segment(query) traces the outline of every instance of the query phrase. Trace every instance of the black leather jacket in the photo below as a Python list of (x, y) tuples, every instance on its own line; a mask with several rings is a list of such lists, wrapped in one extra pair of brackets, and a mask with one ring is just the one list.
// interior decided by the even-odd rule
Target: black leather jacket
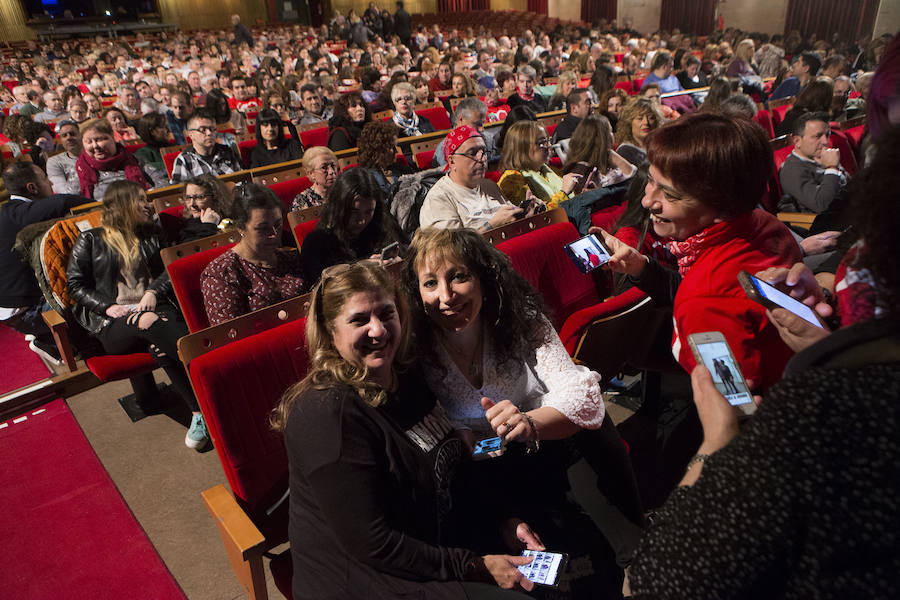
[[(95, 334), (112, 321), (105, 311), (115, 303), (118, 291), (117, 282), (120, 271), (118, 255), (102, 240), (101, 227), (82, 232), (74, 244), (67, 270), (67, 281), (68, 293), (74, 302), (73, 313), (76, 320), (90, 333)], [(172, 286), (160, 255), (162, 245), (162, 232), (157, 228), (152, 235), (140, 238), (140, 257), (147, 264), (152, 280), (148, 288), (156, 292), (158, 302), (168, 301)]]

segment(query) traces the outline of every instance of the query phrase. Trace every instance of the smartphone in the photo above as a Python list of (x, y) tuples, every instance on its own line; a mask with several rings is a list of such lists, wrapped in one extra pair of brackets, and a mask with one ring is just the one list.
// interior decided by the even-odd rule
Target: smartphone
[(381, 260), (384, 261), (394, 258), (398, 257), (400, 249), (399, 242), (393, 242), (387, 246), (382, 249), (381, 254)]
[(480, 440), (476, 442), (473, 454), (473, 459), (476, 460), (484, 460), (482, 459), (497, 457), (503, 454), (504, 450), (501, 437), (497, 436)]
[(756, 409), (756, 405), (727, 342), (721, 332), (706, 332), (689, 335), (688, 341), (696, 360), (706, 366), (712, 376), (714, 384), (740, 416), (752, 415)]
[(770, 309), (783, 308), (824, 330), (824, 327), (813, 309), (745, 271), (741, 271), (738, 275), (738, 279), (748, 297)]
[[(534, 202), (534, 198), (527, 198), (519, 204), (519, 209), (523, 211), (522, 214), (523, 216), (531, 209)], [(546, 205), (540, 204), (535, 210), (534, 214), (539, 214), (546, 211)]]
[(556, 588), (559, 585), (560, 577), (563, 572), (568, 559), (568, 554), (533, 550), (524, 550), (521, 556), (529, 556), (533, 557), (532, 562), (526, 565), (518, 566), (518, 570), (529, 580), (539, 585)]
[(579, 162), (568, 172), (583, 175), (581, 177), (573, 189), (573, 195), (577, 195), (581, 193), (586, 185), (593, 175), (596, 170), (596, 168), (585, 162)]
[(582, 273), (587, 274), (595, 269), (604, 265), (610, 260), (611, 254), (599, 238), (594, 234), (590, 234), (564, 246), (565, 251), (576, 266)]

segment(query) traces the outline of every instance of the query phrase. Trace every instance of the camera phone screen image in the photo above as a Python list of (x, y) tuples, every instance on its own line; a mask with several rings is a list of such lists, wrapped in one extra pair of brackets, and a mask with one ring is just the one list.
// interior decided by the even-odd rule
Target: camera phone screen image
[(790, 311), (807, 321), (821, 328), (823, 327), (816, 317), (815, 313), (810, 307), (782, 292), (776, 288), (754, 277), (750, 277), (760, 294), (769, 300)]
[(526, 578), (535, 583), (545, 585), (555, 585), (559, 571), (562, 565), (563, 554), (543, 551), (526, 550), (521, 554), (524, 556), (533, 556), (532, 562), (526, 565), (520, 565), (518, 568)]
[(732, 405), (738, 405), (752, 402), (752, 397), (741, 374), (739, 369), (733, 360), (727, 344), (723, 342), (709, 342), (697, 345), (704, 364), (711, 374), (715, 386)]
[(582, 273), (587, 273), (609, 262), (610, 256), (594, 233), (574, 241), (565, 247), (567, 252), (572, 260)]

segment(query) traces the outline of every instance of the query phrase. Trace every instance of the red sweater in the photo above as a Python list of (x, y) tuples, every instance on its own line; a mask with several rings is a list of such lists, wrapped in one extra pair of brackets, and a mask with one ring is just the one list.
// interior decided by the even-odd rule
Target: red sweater
[(783, 343), (774, 327), (768, 320), (763, 306), (748, 298), (736, 278), (741, 269), (753, 273), (771, 267), (789, 267), (802, 259), (801, 250), (785, 225), (774, 216), (760, 209), (735, 220), (716, 224), (681, 244), (692, 243), (692, 260), (673, 247), (684, 276), (675, 296), (673, 310), (674, 315), (673, 354), (682, 366), (689, 372), (697, 365), (686, 338), (693, 333), (716, 331), (723, 333), (739, 364), (744, 377), (752, 381), (755, 388), (765, 390), (781, 378), (784, 367), (793, 352)]

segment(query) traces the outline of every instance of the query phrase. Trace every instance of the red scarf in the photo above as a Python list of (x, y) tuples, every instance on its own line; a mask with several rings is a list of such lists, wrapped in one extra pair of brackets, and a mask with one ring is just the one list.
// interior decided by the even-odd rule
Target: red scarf
[(127, 152), (121, 144), (116, 144), (117, 153), (111, 157), (100, 160), (93, 158), (86, 151), (81, 153), (76, 162), (76, 170), (80, 183), (80, 190), (83, 197), (93, 198), (94, 189), (99, 179), (99, 171), (117, 171), (124, 170), (126, 179), (141, 184), (145, 190), (149, 189), (150, 185), (135, 156)]
[(667, 245), (668, 249), (677, 259), (679, 273), (683, 276), (687, 274), (690, 268), (708, 247), (717, 245), (721, 242), (734, 237), (734, 232), (732, 228), (733, 222), (724, 221), (715, 224), (690, 237), (683, 241), (670, 241)]

